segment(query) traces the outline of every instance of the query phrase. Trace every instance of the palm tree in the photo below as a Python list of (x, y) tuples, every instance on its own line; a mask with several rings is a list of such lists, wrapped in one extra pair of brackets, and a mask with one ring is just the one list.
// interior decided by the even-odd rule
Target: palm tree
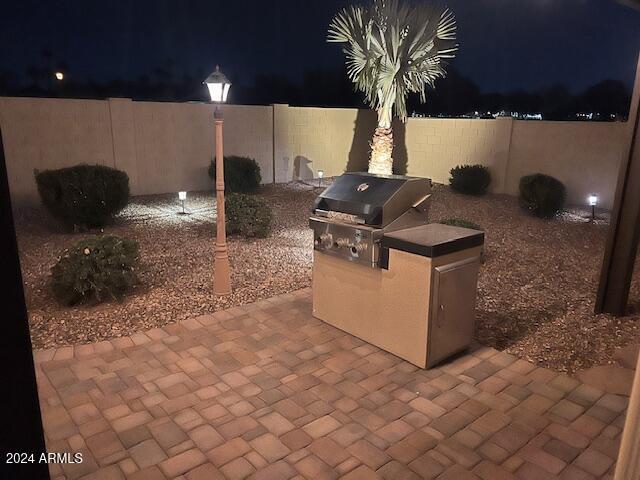
[(328, 31), (327, 42), (344, 43), (343, 50), (346, 56), (347, 73), (356, 88), (364, 93), (367, 103), (378, 113), (378, 122), (373, 137), (369, 169), (371, 173), (392, 174), (392, 160), (393, 140), (391, 124), (393, 113), (404, 122), (407, 116), (406, 99), (408, 93), (419, 93), (422, 102), (426, 102), (426, 87), (433, 88), (436, 80), (445, 76), (445, 63), (447, 59), (453, 58), (457, 50), (455, 17), (448, 8), (427, 4), (414, 4), (402, 3), (398, 0), (375, 0), (370, 7), (354, 6), (345, 8), (332, 19)]

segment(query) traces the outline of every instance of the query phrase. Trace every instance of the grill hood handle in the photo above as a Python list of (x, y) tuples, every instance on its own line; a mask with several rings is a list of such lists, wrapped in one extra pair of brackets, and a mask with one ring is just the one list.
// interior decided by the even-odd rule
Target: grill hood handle
[(427, 194), (412, 205), (412, 208), (422, 212), (427, 213), (429, 209), (431, 200), (431, 194)]

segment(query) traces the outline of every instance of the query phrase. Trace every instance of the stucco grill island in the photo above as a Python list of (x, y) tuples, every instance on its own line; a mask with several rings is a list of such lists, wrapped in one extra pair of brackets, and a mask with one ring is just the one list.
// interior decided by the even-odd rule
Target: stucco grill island
[(428, 214), (432, 181), (426, 178), (358, 173), (344, 173), (317, 197), (309, 223), (314, 232), (313, 292), (313, 315), (320, 319), (423, 368), (428, 368), (469, 346), (473, 338), (477, 279), (484, 239), (483, 232), (459, 227), (430, 223)]

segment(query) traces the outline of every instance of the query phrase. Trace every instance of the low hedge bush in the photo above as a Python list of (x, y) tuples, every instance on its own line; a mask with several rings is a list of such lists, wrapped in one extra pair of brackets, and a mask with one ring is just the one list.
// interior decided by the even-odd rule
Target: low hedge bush
[(75, 244), (70, 248), (64, 251), (59, 261), (51, 268), (53, 293), (57, 300), (64, 305), (72, 305), (87, 301), (99, 302), (109, 299), (117, 299), (130, 290), (139, 282), (135, 271), (138, 261), (138, 245), (134, 240), (108, 235), (87, 238)]
[(226, 226), (228, 234), (239, 234), (247, 238), (254, 237), (265, 238), (270, 234), (273, 219), (273, 215), (270, 207), (267, 201), (261, 197), (237, 193), (233, 193), (226, 196), (225, 208), (226, 214)]
[(129, 197), (129, 178), (125, 172), (102, 165), (79, 165), (55, 170), (35, 171), (35, 178), (40, 198), (47, 211), (54, 217), (68, 226), (95, 227), (103, 226), (114, 215), (127, 205)]
[(486, 193), (487, 189), (491, 182), (491, 175), (489, 169), (482, 165), (460, 165), (455, 167), (450, 170), (450, 180), (449, 178), (450, 187), (456, 192), (469, 195), (482, 195)]
[[(261, 182), (261, 174), (259, 164), (253, 159), (245, 157), (235, 156), (224, 156), (224, 172), (225, 190), (232, 193), (253, 193), (257, 191)], [(208, 170), (209, 177), (215, 182), (216, 176), (216, 162), (213, 158)]]
[(449, 218), (440, 221), (437, 223), (448, 225), (466, 228), (483, 231), (483, 229), (476, 223), (466, 219), (460, 218)]
[(563, 183), (555, 178), (544, 174), (533, 174), (521, 178), (519, 184), (520, 200), (521, 206), (534, 215), (543, 218), (552, 218), (563, 210), (566, 198), (566, 189)]

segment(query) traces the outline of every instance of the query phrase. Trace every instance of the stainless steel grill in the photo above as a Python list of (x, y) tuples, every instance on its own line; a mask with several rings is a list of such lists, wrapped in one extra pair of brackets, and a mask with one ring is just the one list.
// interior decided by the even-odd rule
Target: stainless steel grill
[(380, 268), (380, 244), (383, 235), (388, 232), (427, 224), (427, 218), (431, 189), (431, 180), (423, 178), (389, 175), (378, 175), (363, 173), (346, 173), (341, 176), (316, 199), (309, 225), (314, 230), (314, 249), (331, 255), (374, 268)]

